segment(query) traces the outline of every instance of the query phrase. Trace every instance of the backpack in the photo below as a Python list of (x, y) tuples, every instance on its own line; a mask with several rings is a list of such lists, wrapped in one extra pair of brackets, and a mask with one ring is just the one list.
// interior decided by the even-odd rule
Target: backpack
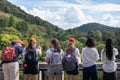
[(13, 46), (9, 46), (5, 48), (2, 53), (1, 58), (3, 61), (11, 61), (16, 57), (15, 48)]
[(77, 63), (76, 65), (77, 62), (74, 52), (69, 54), (66, 53), (64, 56), (63, 60), (62, 61), (63, 69), (66, 71), (72, 71), (76, 69)]
[(54, 50), (50, 50), (52, 51), (52, 54), (50, 59), (49, 68), (53, 73), (57, 73), (62, 71), (62, 59), (60, 53)]
[(33, 66), (37, 66), (38, 64), (38, 60), (36, 58), (36, 53), (35, 49), (33, 50), (28, 49), (27, 51), (26, 49), (26, 52), (24, 60), (24, 64), (28, 64), (27, 65), (32, 67)]

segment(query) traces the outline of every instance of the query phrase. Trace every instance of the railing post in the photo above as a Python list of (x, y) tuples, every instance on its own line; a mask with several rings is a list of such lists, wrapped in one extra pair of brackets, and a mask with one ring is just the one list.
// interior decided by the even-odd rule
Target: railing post
[(41, 70), (42, 76), (42, 80), (45, 80), (44, 70)]
[(64, 71), (62, 71), (62, 80), (64, 80)]

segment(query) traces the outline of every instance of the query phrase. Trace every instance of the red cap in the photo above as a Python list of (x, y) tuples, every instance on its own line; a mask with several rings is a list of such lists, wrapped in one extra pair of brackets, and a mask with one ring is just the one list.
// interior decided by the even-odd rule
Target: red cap
[(24, 46), (26, 45), (22, 42), (24, 41), (18, 40), (17, 40), (14, 42), (19, 43), (23, 46)]
[(69, 42), (75, 43), (77, 41), (73, 38), (71, 38), (70, 37)]

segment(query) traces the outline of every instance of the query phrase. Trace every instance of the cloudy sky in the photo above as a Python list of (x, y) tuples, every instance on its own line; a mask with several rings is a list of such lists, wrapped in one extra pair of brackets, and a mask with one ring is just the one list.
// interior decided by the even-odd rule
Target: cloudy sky
[(94, 22), (101, 23), (107, 25), (116, 27), (120, 27), (120, 0), (7, 0), (10, 2), (18, 6), (26, 12), (35, 16), (39, 16), (39, 17), (52, 23), (64, 29), (67, 29), (77, 27), (83, 24)]

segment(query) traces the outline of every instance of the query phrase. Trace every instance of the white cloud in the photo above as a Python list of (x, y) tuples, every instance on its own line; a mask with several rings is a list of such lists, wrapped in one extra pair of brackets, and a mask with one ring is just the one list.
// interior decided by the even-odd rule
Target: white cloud
[[(22, 9), (26, 11), (26, 12), (35, 16), (37, 16), (54, 24), (64, 29), (67, 29), (79, 26), (83, 24), (92, 22), (96, 22), (112, 26), (120, 26), (120, 19), (116, 19), (114, 15), (113, 17), (112, 15), (108, 13), (109, 14), (105, 14), (100, 18), (102, 19), (97, 20), (96, 21), (94, 17), (93, 19), (93, 16), (84, 13), (82, 8), (79, 7), (81, 6), (76, 6), (73, 5), (68, 7), (63, 6), (65, 7), (60, 7), (55, 10), (53, 10), (50, 8), (34, 8), (30, 10), (27, 10), (24, 6), (20, 6), (21, 8)], [(94, 10), (95, 12), (98, 8), (98, 12), (99, 10), (100, 12), (99, 7), (94, 8), (96, 7), (95, 6), (93, 7), (86, 8), (88, 7), (85, 8), (88, 9), (92, 11)], [(102, 10), (101, 8), (101, 11), (111, 11), (111, 9), (109, 10), (106, 9), (108, 8)], [(114, 10), (117, 11), (118, 11), (118, 9)]]
[(105, 22), (110, 22), (114, 20), (113, 16), (110, 14), (104, 14), (102, 18)]
[(114, 17), (110, 14), (108, 13), (109, 14), (104, 14), (102, 17), (102, 21), (100, 21), (101, 23), (107, 25), (115, 27), (119, 27), (120, 25), (120, 20)]
[(65, 12), (64, 16), (64, 20), (69, 23), (78, 23), (84, 21), (85, 21), (85, 16), (83, 12), (81, 12), (83, 11), (76, 7), (72, 7), (70, 8)]
[(120, 5), (118, 4), (100, 4), (98, 5), (90, 6), (87, 8), (89, 11), (96, 12), (107, 12), (120, 11)]

